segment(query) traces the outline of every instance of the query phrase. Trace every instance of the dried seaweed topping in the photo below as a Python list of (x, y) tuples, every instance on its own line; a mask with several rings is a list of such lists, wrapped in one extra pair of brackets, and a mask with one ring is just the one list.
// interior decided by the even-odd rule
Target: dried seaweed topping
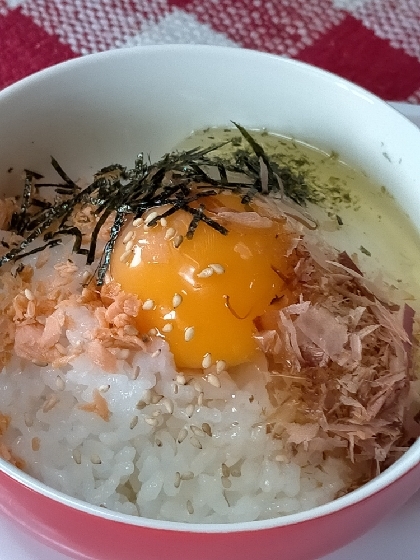
[[(103, 168), (95, 174), (93, 182), (82, 189), (70, 178), (55, 159), (51, 157), (51, 163), (62, 182), (55, 184), (39, 182), (43, 177), (32, 171), (26, 172), (20, 210), (13, 215), (10, 229), (22, 237), (22, 241), (0, 258), (0, 266), (28, 254), (25, 250), (36, 239), (42, 237), (46, 243), (30, 252), (37, 252), (60, 242), (62, 237), (71, 235), (75, 238), (73, 252), (86, 255), (88, 265), (94, 262), (99, 232), (108, 218), (114, 215), (114, 221), (96, 273), (98, 285), (102, 285), (109, 265), (114, 245), (128, 214), (139, 218), (152, 207), (165, 207), (164, 211), (148, 224), (152, 227), (157, 220), (182, 210), (192, 215), (186, 238), (191, 240), (200, 221), (224, 235), (228, 233), (227, 229), (212, 219), (206, 210), (205, 199), (227, 189), (240, 194), (243, 205), (248, 204), (257, 193), (265, 195), (273, 192), (290, 198), (302, 206), (310, 199), (310, 190), (303, 177), (285, 166), (281, 167), (269, 158), (260, 144), (239, 124), (233, 122), (250, 147), (250, 151), (236, 150), (231, 161), (223, 161), (213, 153), (225, 144), (216, 144), (204, 149), (196, 148), (182, 152), (169, 153), (156, 163), (146, 162), (142, 154), (138, 156), (132, 170), (115, 163)], [(97, 222), (91, 235), (90, 245), (88, 249), (82, 247), (82, 232), (71, 222), (72, 215), (86, 206), (93, 207)], [(55, 198), (51, 203), (39, 196), (39, 190), (53, 186)], [(197, 207), (197, 200), (203, 201)]]

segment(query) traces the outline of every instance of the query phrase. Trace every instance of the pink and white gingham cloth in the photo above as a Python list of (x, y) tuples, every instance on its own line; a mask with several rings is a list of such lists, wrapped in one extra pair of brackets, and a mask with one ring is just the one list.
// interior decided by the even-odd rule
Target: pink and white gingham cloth
[(361, 85), (386, 100), (420, 102), (420, 0), (0, 0), (0, 89), (36, 71), (67, 59), (104, 50), (134, 45), (165, 43), (199, 43), (237, 46), (275, 53), (298, 59), (332, 71)]

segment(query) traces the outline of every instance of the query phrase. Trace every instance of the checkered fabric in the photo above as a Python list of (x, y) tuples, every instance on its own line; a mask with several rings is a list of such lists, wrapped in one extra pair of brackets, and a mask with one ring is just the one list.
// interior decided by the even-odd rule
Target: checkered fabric
[(334, 72), (361, 85), (387, 100), (420, 102), (420, 0), (0, 0), (0, 89), (36, 71), (64, 60), (94, 52), (135, 45), (166, 43), (192, 43), (226, 45), (250, 48), (295, 58)]

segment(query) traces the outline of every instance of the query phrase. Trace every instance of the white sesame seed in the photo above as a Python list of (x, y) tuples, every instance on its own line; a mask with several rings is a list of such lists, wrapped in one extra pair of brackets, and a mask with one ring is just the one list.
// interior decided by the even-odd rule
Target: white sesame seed
[(144, 221), (142, 217), (140, 217), (133, 220), (133, 225), (134, 227), (138, 227), (143, 224), (143, 220)]
[(241, 476), (241, 474), (240, 467), (236, 466), (237, 467), (231, 467), (230, 470), (230, 476), (237, 478)]
[(152, 395), (151, 404), (156, 404), (160, 402), (162, 400), (163, 396), (155, 393)]
[(65, 381), (60, 377), (62, 376), (57, 376), (56, 379), (56, 385), (57, 389), (61, 391), (65, 389)]
[(175, 238), (173, 243), (175, 248), (179, 248), (179, 247), (183, 241), (183, 236), (181, 235), (177, 235)]
[(181, 477), (179, 472), (178, 471), (175, 473), (175, 477), (174, 486), (175, 488), (179, 488), (181, 480)]
[(193, 424), (190, 428), (192, 432), (195, 436), (202, 437), (203, 437), (206, 435), (204, 431), (199, 427), (194, 425)]
[(180, 385), (185, 385), (186, 383), (186, 379), (184, 375), (182, 374), (177, 374), (176, 377), (176, 382)]
[(207, 278), (213, 275), (214, 270), (212, 268), (208, 267), (206, 267), (197, 274), (197, 277), (202, 278)]
[(133, 232), (132, 230), (128, 232), (123, 239), (123, 244), (127, 244), (135, 235), (134, 230)]
[(173, 329), (173, 325), (169, 323), (166, 323), (162, 328), (162, 332), (163, 332), (167, 333), (172, 331)]
[(25, 413), (24, 416), (24, 421), (26, 426), (29, 427), (33, 426), (33, 420), (29, 414), (30, 413)]
[(131, 240), (126, 243), (126, 251), (131, 251), (134, 245), (133, 241)]
[(153, 358), (153, 359), (159, 356), (161, 352), (161, 349), (158, 349), (151, 354), (151, 358)]
[(26, 298), (30, 301), (34, 301), (35, 299), (34, 295), (33, 294), (30, 289), (25, 289), (24, 293)]
[(195, 447), (198, 449), (202, 449), (202, 445), (198, 439), (197, 437), (193, 436), (191, 437), (190, 438), (190, 443)]
[(221, 467), (222, 467), (222, 476), (225, 477), (229, 477), (230, 473), (229, 467), (224, 463), (223, 463)]
[(189, 500), (187, 500), (186, 505), (187, 510), (190, 515), (192, 515), (194, 512), (194, 508), (192, 502)]
[(110, 388), (110, 385), (109, 384), (105, 384), (103, 385), (102, 385), (98, 388), (99, 392), (103, 393), (107, 392)]
[(156, 427), (158, 424), (158, 419), (155, 417), (147, 417), (144, 419), (147, 424), (153, 427)]
[(210, 437), (212, 437), (212, 433), (211, 426), (206, 422), (202, 424), (202, 429), (204, 433)]
[(92, 454), (90, 458), (91, 463), (94, 464), (98, 465), (102, 463), (100, 456), (96, 454)]
[(212, 362), (212, 357), (211, 353), (206, 353), (203, 358), (202, 363), (203, 370), (204, 369), (208, 368), (211, 366)]
[(144, 409), (147, 405), (143, 400), (142, 400), (138, 401), (138, 402), (136, 406), (136, 408), (140, 410)]
[(166, 230), (164, 237), (165, 240), (168, 240), (174, 237), (176, 233), (176, 230), (172, 227), (171, 227)]
[(132, 254), (130, 249), (129, 251), (125, 251), (121, 256), (120, 254), (120, 259), (119, 257), (120, 262), (125, 263), (127, 262), (131, 254)]
[(194, 479), (194, 473), (192, 471), (188, 471), (180, 475), (180, 479), (186, 481), (186, 480), (190, 480)]
[(150, 404), (152, 399), (153, 393), (151, 389), (146, 389), (144, 393), (142, 399), (146, 404)]
[(166, 218), (162, 217), (160, 220), (160, 223), (162, 227), (166, 227), (167, 226), (167, 222)]
[(178, 307), (182, 302), (183, 298), (182, 297), (179, 293), (175, 293), (173, 297), (172, 302), (174, 308)]
[(207, 375), (207, 381), (212, 385), (217, 388), (219, 388), (221, 387), (221, 383), (218, 377), (216, 377), (213, 373), (212, 375), (211, 373)]
[(137, 425), (138, 421), (138, 416), (134, 416), (130, 423), (130, 426), (129, 426), (131, 430)]
[(134, 255), (130, 264), (130, 268), (136, 268), (141, 263), (142, 259), (142, 252), (140, 247), (138, 246), (134, 246), (133, 252), (134, 250)]
[(188, 417), (191, 418), (194, 413), (195, 409), (195, 408), (193, 404), (188, 404), (185, 410), (185, 411)]
[(33, 364), (39, 367), (44, 367), (48, 366), (48, 362), (40, 360), (35, 359), (31, 361)]
[(91, 274), (90, 272), (86, 270), (86, 272), (85, 270), (82, 276), (82, 283), (88, 282), (86, 281), (90, 278)]
[(200, 392), (202, 391), (202, 388), (199, 382), (194, 378), (193, 378), (191, 382), (191, 384), (195, 391)]
[(221, 264), (217, 263), (213, 263), (208, 265), (215, 273), (219, 275), (224, 273), (225, 271), (224, 267)]
[(182, 443), (185, 439), (187, 437), (188, 433), (187, 429), (183, 428), (180, 431), (177, 439), (178, 443)]
[(192, 327), (187, 327), (184, 332), (184, 338), (187, 342), (191, 341), (195, 334), (195, 328), (191, 326)]
[(46, 413), (53, 409), (55, 406), (59, 401), (58, 397), (54, 394), (51, 394), (47, 399), (44, 404), (42, 409), (44, 413)]
[(40, 447), (41, 441), (39, 437), (33, 437), (31, 441), (31, 446), (33, 451), (39, 451)]
[(75, 449), (73, 452), (73, 458), (76, 464), (80, 465), (81, 463), (81, 451), (79, 449)]
[(157, 331), (158, 333), (157, 329), (153, 328), (149, 330), (148, 333), (149, 336), (153, 336), (157, 335)]
[(166, 397), (162, 399), (162, 403), (163, 405), (166, 409), (169, 414), (172, 414), (174, 409), (174, 404), (172, 400)]
[(200, 392), (199, 397), (198, 395), (197, 402), (198, 406), (202, 406), (203, 405), (203, 401), (204, 393), (202, 392)]
[(142, 309), (145, 310), (152, 310), (154, 307), (155, 306), (155, 302), (151, 299), (146, 299), (143, 303), (142, 305)]
[(223, 360), (220, 360), (216, 361), (216, 371), (218, 374), (225, 370), (226, 368), (226, 362)]
[(145, 219), (144, 222), (146, 226), (150, 226), (149, 225), (154, 219), (158, 217), (158, 213), (156, 211), (152, 211)]
[(136, 380), (137, 380), (138, 377), (140, 373), (140, 366), (138, 365), (136, 365), (132, 372), (131, 379)]

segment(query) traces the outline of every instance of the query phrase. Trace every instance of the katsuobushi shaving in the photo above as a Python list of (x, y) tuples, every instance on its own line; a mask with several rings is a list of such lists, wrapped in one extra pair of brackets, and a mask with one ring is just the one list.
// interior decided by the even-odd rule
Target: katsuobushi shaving
[[(0, 456), (59, 490), (92, 503), (124, 513), (160, 519), (209, 523), (264, 519), (307, 509), (332, 500), (364, 483), (396, 461), (419, 435), (418, 322), (418, 284), (377, 268), (380, 241), (363, 231), (352, 247), (344, 246), (358, 213), (366, 211), (363, 197), (353, 189), (355, 173), (335, 155), (314, 151), (296, 142), (258, 132), (251, 135), (239, 125), (236, 130), (209, 130), (192, 137), (183, 148), (152, 165), (139, 156), (132, 170), (114, 164), (98, 172), (91, 184), (81, 189), (53, 159), (60, 183), (46, 186), (38, 173), (26, 170), (22, 197), (0, 200), (0, 309)], [(330, 175), (330, 181), (317, 175), (318, 167)], [(165, 272), (154, 277), (154, 268)]]

